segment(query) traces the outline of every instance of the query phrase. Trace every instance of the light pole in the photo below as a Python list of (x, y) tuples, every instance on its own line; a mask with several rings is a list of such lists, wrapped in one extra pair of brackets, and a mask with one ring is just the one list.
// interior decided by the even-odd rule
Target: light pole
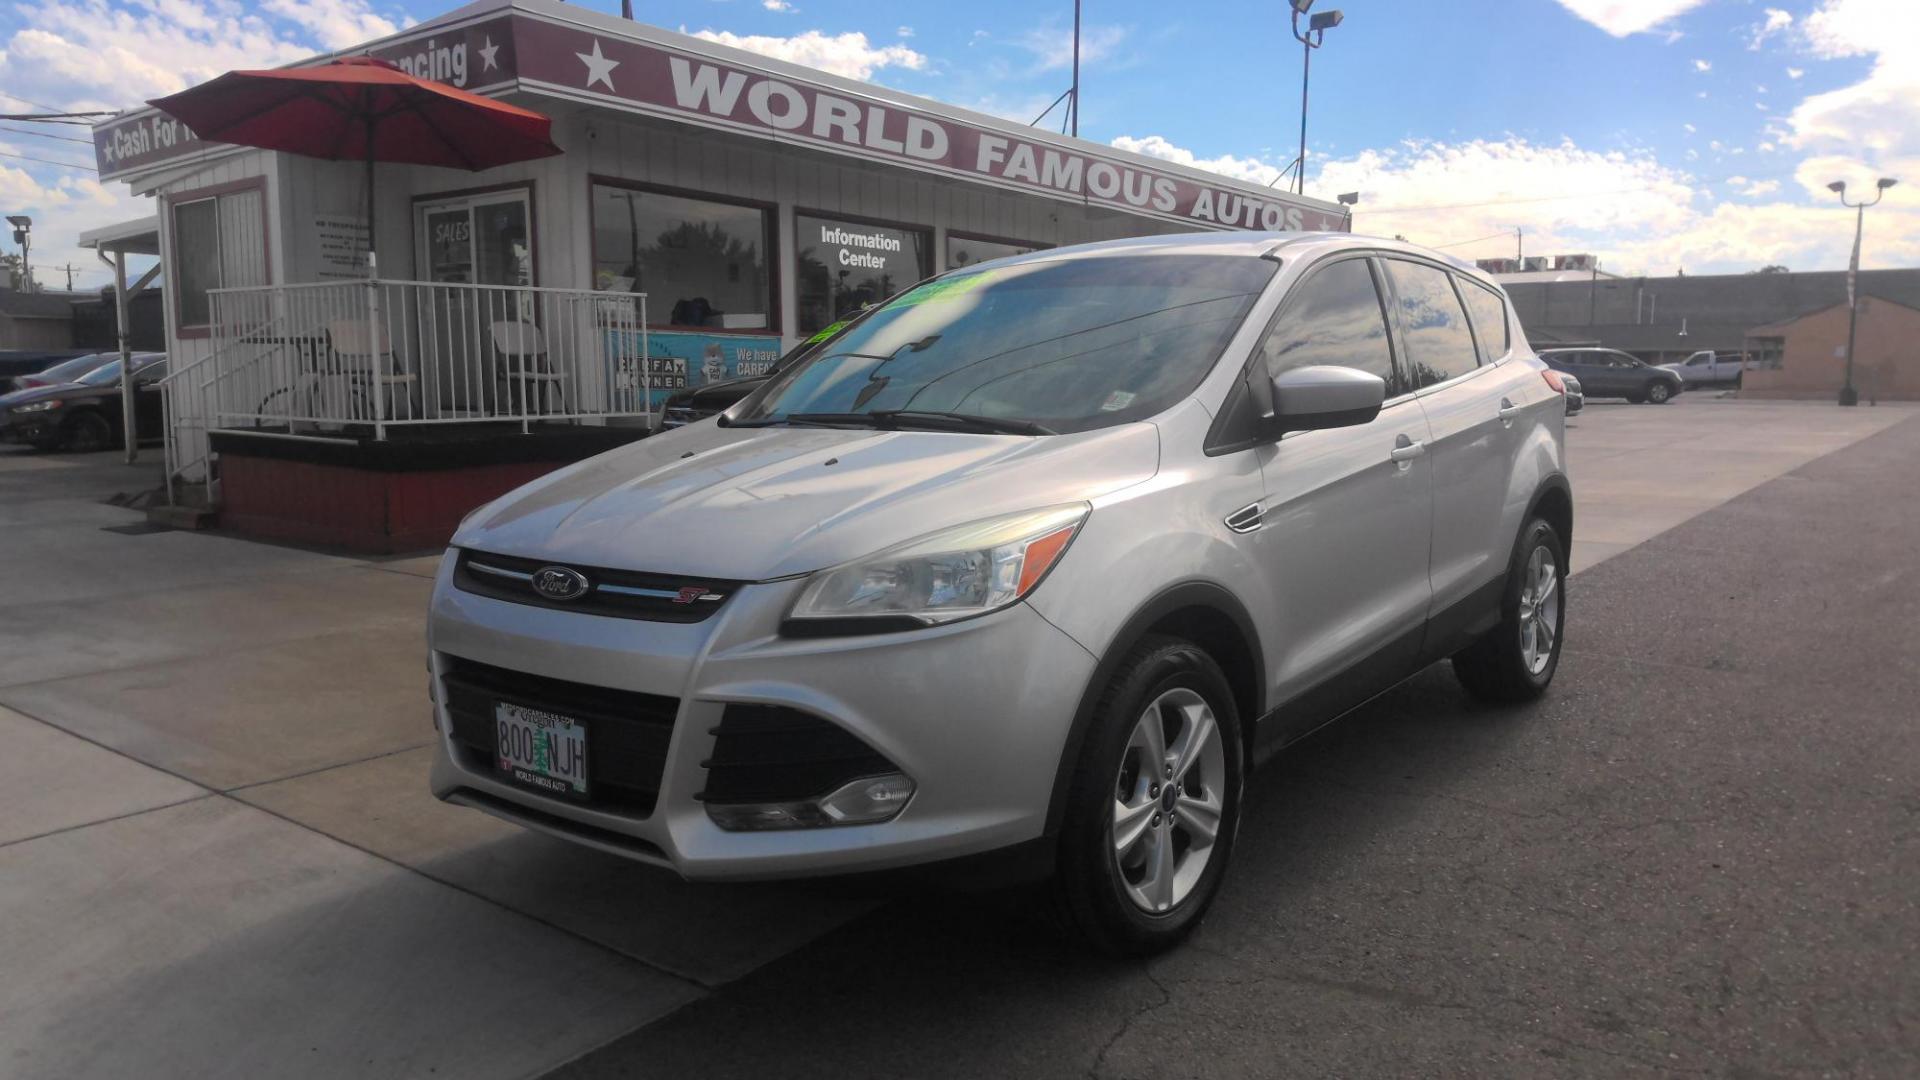
[(1315, 0), (1290, 0), (1292, 25), (1292, 34), (1303, 44), (1302, 109), (1301, 114), (1299, 154), (1297, 158), (1296, 191), (1303, 194), (1306, 156), (1306, 139), (1308, 104), (1308, 86), (1311, 52), (1322, 45), (1325, 30), (1340, 25), (1344, 16), (1338, 9), (1310, 15), (1305, 33), (1301, 28), (1301, 16), (1308, 13)]
[(1853, 382), (1854, 353), (1857, 324), (1857, 283), (1864, 222), (1864, 208), (1878, 204), (1886, 190), (1898, 183), (1895, 178), (1882, 177), (1876, 181), (1876, 194), (1871, 201), (1849, 202), (1845, 196), (1846, 181), (1836, 181), (1829, 184), (1828, 189), (1838, 194), (1844, 207), (1856, 208), (1856, 235), (1848, 269), (1849, 325), (1845, 359), (1844, 381), (1838, 397), (1838, 404), (1842, 406), (1857, 406), (1858, 394)]
[(13, 238), (21, 250), (21, 284), (20, 291), (30, 293), (34, 291), (30, 255), (30, 238), (32, 219), (26, 215), (11, 215), (5, 220), (14, 227)]

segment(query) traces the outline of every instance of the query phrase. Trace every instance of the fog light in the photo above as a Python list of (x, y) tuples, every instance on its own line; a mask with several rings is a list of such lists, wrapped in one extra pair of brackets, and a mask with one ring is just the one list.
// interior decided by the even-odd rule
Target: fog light
[(895, 818), (916, 790), (913, 781), (901, 773), (855, 780), (818, 799), (769, 803), (707, 804), (708, 816), (721, 828), (731, 831), (759, 831), (879, 823)]

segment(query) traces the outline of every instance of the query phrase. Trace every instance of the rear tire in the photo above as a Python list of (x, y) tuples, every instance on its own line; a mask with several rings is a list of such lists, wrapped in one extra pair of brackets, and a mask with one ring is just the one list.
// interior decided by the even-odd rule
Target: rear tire
[(1138, 644), (1102, 692), (1070, 784), (1052, 892), (1055, 909), (1065, 926), (1097, 950), (1119, 955), (1147, 955), (1178, 945), (1198, 924), (1216, 895), (1228, 863), (1239, 819), (1243, 768), (1241, 726), (1229, 685), (1217, 663), (1201, 648), (1181, 638), (1153, 635)]
[(63, 424), (57, 442), (58, 447), (73, 452), (94, 452), (110, 449), (114, 442), (113, 430), (107, 420), (97, 412), (87, 410), (72, 416)]
[(1662, 405), (1667, 403), (1673, 395), (1673, 389), (1664, 382), (1656, 382), (1649, 387), (1647, 393), (1647, 400), (1654, 405)]
[(1452, 657), (1456, 677), (1471, 694), (1485, 700), (1510, 703), (1534, 700), (1546, 692), (1558, 667), (1566, 612), (1565, 595), (1566, 557), (1564, 544), (1551, 524), (1537, 517), (1525, 526), (1512, 556), (1502, 603), (1500, 623), (1463, 651)]

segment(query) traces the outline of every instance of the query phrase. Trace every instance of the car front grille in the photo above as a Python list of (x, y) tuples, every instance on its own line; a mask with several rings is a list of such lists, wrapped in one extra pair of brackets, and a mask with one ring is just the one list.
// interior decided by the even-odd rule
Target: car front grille
[(856, 736), (828, 720), (792, 708), (732, 703), (725, 708), (720, 724), (711, 730), (716, 739), (711, 757), (702, 764), (709, 772), (705, 789), (696, 797), (710, 803), (752, 803), (802, 800), (825, 795), (855, 779), (898, 772), (900, 768)]
[[(593, 686), (516, 671), (442, 654), (442, 683), (452, 739), (464, 765), (477, 772), (506, 778), (496, 766), (495, 704), (502, 701), (571, 717), (585, 724), (587, 741), (588, 798), (579, 804), (633, 816), (650, 816), (656, 803), (679, 702), (677, 698)], [(528, 789), (531, 793), (560, 802), (572, 802)]]
[[(676, 623), (695, 623), (709, 618), (744, 583), (737, 581), (667, 575), (564, 564), (462, 549), (456, 563), (454, 585), (463, 591), (514, 603), (612, 617)], [(559, 565), (583, 575), (589, 586), (577, 599), (553, 600), (533, 589), (533, 576), (541, 570)]]

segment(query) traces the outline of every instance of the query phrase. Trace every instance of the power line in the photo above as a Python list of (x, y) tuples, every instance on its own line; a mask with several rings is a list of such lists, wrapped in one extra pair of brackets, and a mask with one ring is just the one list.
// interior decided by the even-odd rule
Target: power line
[(17, 127), (7, 126), (0, 126), (0, 131), (4, 131), (48, 139), (70, 142), (91, 147), (95, 144), (92, 140), (60, 135)]
[(1433, 249), (1438, 250), (1481, 242), (1487, 240), (1506, 237), (1509, 233), (1507, 229), (1500, 232), (1467, 240), (1456, 241), (1444, 244), (1426, 245)]
[(41, 158), (22, 154), (0, 151), (0, 157), (5, 157), (87, 171), (98, 173), (96, 166), (84, 164)]
[(0, 91), (0, 96), (51, 112), (60, 111), (55, 107), (51, 106), (4, 91)]

